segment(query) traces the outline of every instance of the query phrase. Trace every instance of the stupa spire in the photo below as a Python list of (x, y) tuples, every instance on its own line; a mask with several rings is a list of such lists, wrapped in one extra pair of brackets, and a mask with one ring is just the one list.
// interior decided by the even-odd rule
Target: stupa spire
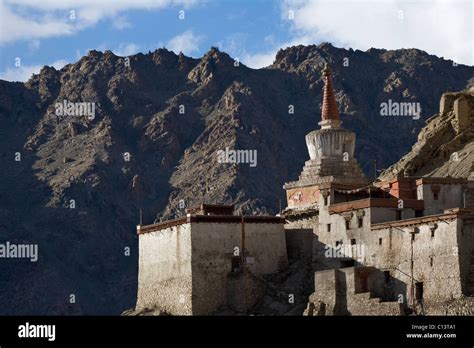
[(324, 81), (323, 96), (323, 100), (321, 112), (321, 120), (320, 124), (322, 128), (338, 128), (341, 122), (340, 121), (338, 106), (335, 99), (332, 83), (332, 72), (327, 62), (322, 72)]

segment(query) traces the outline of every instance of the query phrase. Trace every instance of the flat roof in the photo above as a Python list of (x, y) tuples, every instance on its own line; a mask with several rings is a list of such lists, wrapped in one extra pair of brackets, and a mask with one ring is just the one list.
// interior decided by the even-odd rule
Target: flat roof
[[(329, 205), (328, 209), (330, 214), (339, 213), (354, 210), (372, 207), (398, 208), (398, 203), (399, 199), (395, 198), (367, 198), (363, 199), (357, 200), (352, 201), (344, 202)], [(420, 210), (424, 209), (424, 200), (408, 199), (402, 199), (404, 208), (411, 208)]]
[(465, 178), (454, 178), (434, 177), (423, 177), (416, 180), (416, 184), (417, 186), (423, 184), (460, 184), (467, 183), (469, 180)]
[(417, 176), (415, 177), (393, 177), (387, 180), (376, 182), (375, 185), (382, 186), (395, 183), (396, 182), (412, 182), (417, 185), (424, 184), (443, 184), (462, 183), (466, 183), (471, 181), (465, 178), (439, 177), (421, 177)]
[(463, 215), (467, 217), (469, 220), (474, 219), (474, 215), (473, 214), (474, 210), (471, 209), (457, 208), (445, 210), (445, 213), (425, 216), (408, 219), (392, 221), (374, 224), (370, 225), (372, 230), (376, 230), (388, 228), (393, 227), (401, 227), (415, 225), (443, 220), (449, 219), (453, 219)]
[(323, 176), (325, 177), (316, 178), (312, 180), (308, 179), (300, 179), (292, 181), (287, 182), (283, 185), (283, 189), (287, 190), (292, 189), (315, 186), (319, 188), (328, 188), (332, 187), (349, 188), (358, 188), (363, 187), (369, 185), (371, 181), (365, 178), (350, 178), (330, 176)]
[(301, 208), (288, 208), (283, 211), (282, 214), (283, 217), (292, 217), (305, 215), (318, 213), (320, 208), (313, 204), (313, 205), (307, 207)]
[(198, 205), (192, 206), (186, 209), (186, 213), (188, 213), (192, 214), (196, 212), (201, 210), (204, 211), (222, 211), (233, 212), (235, 207), (232, 205), (212, 204), (207, 204), (203, 203)]
[(272, 216), (249, 216), (227, 215), (195, 215), (189, 214), (185, 217), (166, 221), (154, 224), (148, 225), (137, 226), (137, 235), (141, 234), (153, 232), (189, 223), (257, 223), (261, 223), (284, 224), (286, 220), (282, 217)]

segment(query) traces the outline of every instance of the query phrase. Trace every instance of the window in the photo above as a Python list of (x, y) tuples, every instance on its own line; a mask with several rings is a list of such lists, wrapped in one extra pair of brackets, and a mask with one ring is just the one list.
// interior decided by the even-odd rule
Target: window
[(423, 282), (418, 282), (416, 283), (415, 284), (415, 299), (419, 301), (422, 301), (423, 299)]
[(355, 245), (356, 243), (356, 239), (351, 239), (351, 245)]
[(433, 267), (433, 257), (430, 257), (430, 267)]
[(436, 192), (434, 193), (433, 194), (433, 198), (434, 200), (438, 200), (438, 193)]
[(433, 227), (431, 230), (431, 238), (434, 238), (435, 234), (435, 230)]
[(384, 282), (387, 283), (390, 281), (390, 271), (385, 271), (383, 272), (384, 276)]
[(402, 218), (402, 211), (400, 210), (396, 210), (396, 220), (401, 220)]
[(362, 217), (358, 217), (358, 227), (361, 228), (363, 227), (363, 219)]
[(351, 220), (347, 219), (345, 221), (346, 230), (349, 230), (350, 228), (350, 221)]
[(412, 241), (416, 240), (415, 239), (415, 235), (419, 233), (420, 233), (420, 228), (418, 227), (414, 227), (412, 234)]
[(423, 210), (415, 210), (415, 217), (422, 217), (423, 215)]
[(331, 232), (331, 224), (327, 224), (327, 232)]
[(379, 245), (382, 245), (382, 238), (379, 238)]

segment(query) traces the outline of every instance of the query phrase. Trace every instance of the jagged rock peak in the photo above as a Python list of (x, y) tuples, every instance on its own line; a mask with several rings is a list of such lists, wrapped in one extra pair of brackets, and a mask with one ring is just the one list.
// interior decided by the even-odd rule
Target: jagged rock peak
[(93, 57), (98, 58), (102, 57), (103, 53), (101, 51), (95, 50), (90, 50), (87, 55), (89, 57)]
[(171, 67), (175, 65), (178, 60), (178, 56), (174, 52), (169, 50), (165, 48), (160, 48), (155, 50), (155, 51), (151, 53), (151, 58), (155, 64), (164, 66), (165, 67)]
[[(227, 74), (230, 76), (234, 75), (236, 69), (235, 62), (227, 53), (219, 51), (218, 47), (211, 47), (211, 49), (202, 57), (200, 61), (191, 71), (187, 77), (192, 81), (198, 83), (208, 84), (213, 78), (217, 72), (222, 75)], [(247, 68), (240, 63), (239, 64), (239, 68), (242, 69)]]
[(333, 63), (333, 59), (344, 55), (346, 51), (344, 48), (338, 48), (327, 42), (323, 42), (318, 45), (300, 45), (288, 47), (284, 49), (280, 49), (277, 54), (273, 64), (272, 63), (271, 68), (276, 68), (292, 70), (304, 62), (310, 62), (318, 70), (323, 67), (326, 62)]
[[(157, 56), (166, 57), (177, 57), (177, 56), (174, 52), (169, 50), (166, 48), (159, 48), (152, 52), (152, 54), (155, 58)], [(180, 52), (180, 55), (182, 55), (182, 52)]]
[(343, 48), (339, 48), (334, 46), (328, 42), (323, 42), (318, 45), (297, 45), (288, 47), (284, 49), (280, 49), (277, 54), (275, 60), (278, 61), (282, 59), (287, 56), (298, 54), (302, 58), (306, 58), (310, 54), (314, 55), (323, 52), (327, 52), (333, 50), (346, 50)]
[(313, 45), (307, 46), (300, 45), (288, 47), (284, 49), (280, 49), (277, 53), (273, 65), (277, 65), (284, 61), (288, 61), (303, 60), (307, 58), (309, 52), (314, 50), (318, 46)]
[(222, 52), (216, 47), (211, 47), (207, 53), (202, 57), (201, 61), (212, 61), (217, 64), (226, 64), (224, 65), (230, 64), (234, 65), (234, 59), (231, 58), (227, 53), (223, 52)]

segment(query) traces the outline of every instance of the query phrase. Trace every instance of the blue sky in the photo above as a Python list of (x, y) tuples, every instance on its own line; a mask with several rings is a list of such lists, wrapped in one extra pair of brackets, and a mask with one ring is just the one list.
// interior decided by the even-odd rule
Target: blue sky
[(257, 68), (271, 64), (278, 49), (297, 44), (318, 44), (326, 40), (337, 46), (365, 50), (371, 47), (392, 49), (416, 47), (459, 63), (474, 65), (473, 32), (474, 9), (472, 0), (417, 0), (413, 1), (387, 0), (372, 1), (362, 0), (131, 0), (0, 0), (0, 79), (24, 81), (44, 65), (53, 65), (57, 68), (76, 61), (91, 49), (112, 50), (115, 54), (124, 56), (140, 52), (147, 52), (162, 47), (194, 57), (200, 57), (212, 46), (217, 46), (250, 67)]

